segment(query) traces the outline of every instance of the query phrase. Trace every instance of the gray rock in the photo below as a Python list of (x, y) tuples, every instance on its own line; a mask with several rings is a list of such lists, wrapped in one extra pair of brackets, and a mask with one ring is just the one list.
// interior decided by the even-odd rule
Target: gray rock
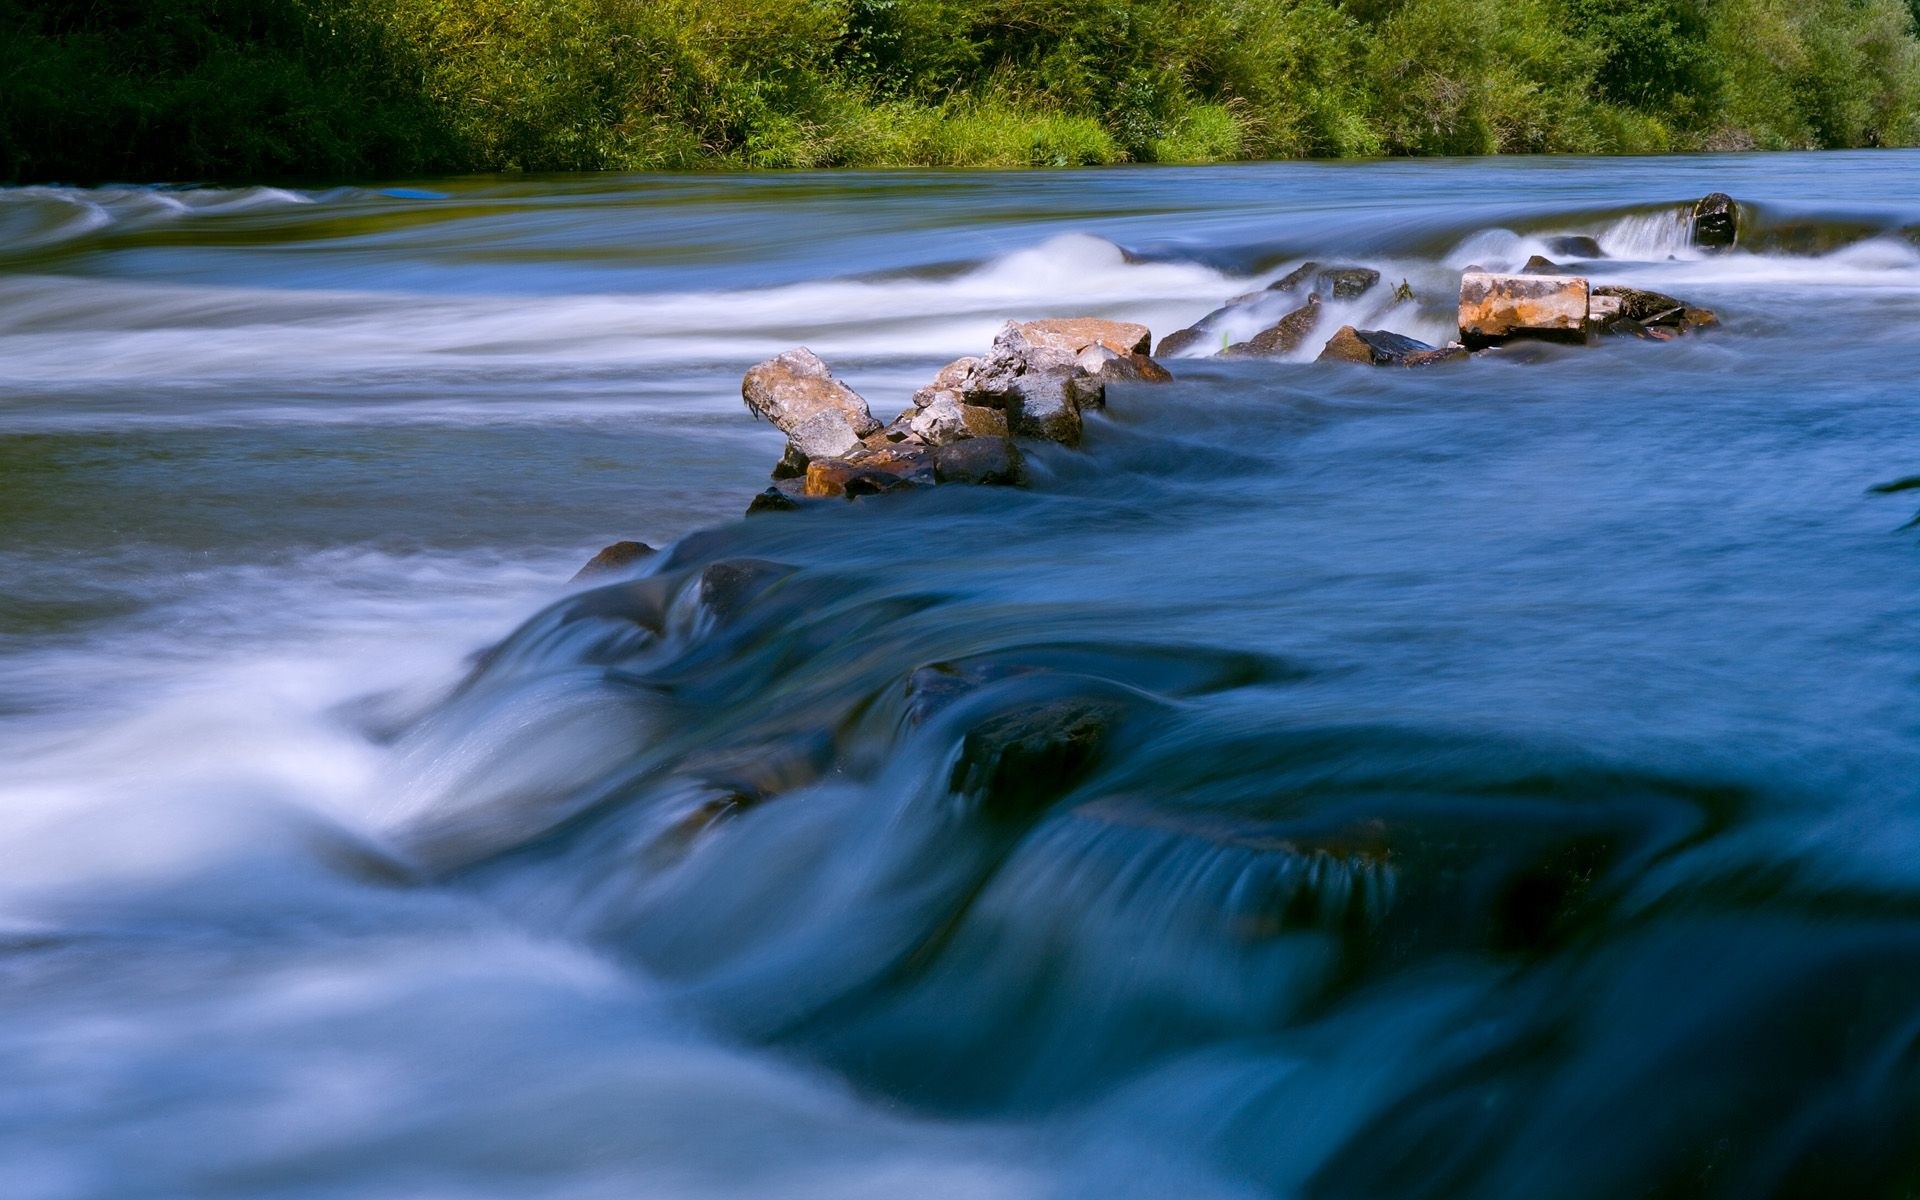
[(937, 482), (1017, 486), (1024, 483), (1024, 466), (1018, 449), (1010, 438), (977, 437), (951, 443), (934, 449), (934, 474)]
[[(1019, 376), (1008, 393), (1010, 425), (1015, 435), (1042, 438), (1073, 447), (1080, 443), (1082, 431), (1081, 411), (1087, 392), (1076, 385), (1079, 381), (1068, 371), (1032, 372)], [(1104, 388), (1096, 385), (1100, 402), (1104, 401)]]
[(857, 439), (880, 428), (862, 397), (834, 377), (824, 362), (803, 346), (751, 367), (743, 379), (742, 396), (750, 411), (792, 436), (796, 428), (824, 412), (836, 412)]
[[(790, 455), (797, 454), (806, 460), (842, 457), (862, 445), (861, 434), (850, 422), (846, 413), (836, 408), (823, 408), (788, 430)], [(877, 432), (880, 426), (875, 422), (869, 432)], [(783, 465), (789, 460), (782, 458)]]
[(1363, 295), (1377, 285), (1381, 277), (1379, 271), (1370, 268), (1354, 266), (1338, 266), (1321, 270), (1315, 275), (1316, 291), (1335, 299), (1353, 299)]
[(1595, 238), (1585, 235), (1560, 235), (1546, 239), (1546, 243), (1549, 253), (1577, 259), (1597, 259), (1605, 257), (1603, 249)]

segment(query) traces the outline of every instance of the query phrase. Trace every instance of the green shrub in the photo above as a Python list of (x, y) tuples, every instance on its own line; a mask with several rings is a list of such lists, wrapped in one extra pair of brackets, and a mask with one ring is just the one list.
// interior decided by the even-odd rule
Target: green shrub
[(1637, 152), (1706, 147), (1908, 145), (1920, 137), (1920, 52), (1911, 0), (87, 0), (0, 0), (0, 168), (8, 179), (344, 177), (466, 171), (881, 165), (1028, 166), (1394, 153)]

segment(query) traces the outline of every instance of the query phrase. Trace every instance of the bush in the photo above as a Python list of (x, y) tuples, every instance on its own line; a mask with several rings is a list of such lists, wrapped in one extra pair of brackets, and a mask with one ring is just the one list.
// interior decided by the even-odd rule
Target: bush
[(1913, 144), (1920, 135), (1920, 47), (1906, 0), (92, 0), (0, 0), (0, 165), (9, 179), (345, 177), (467, 171), (886, 165), (1058, 166), (1126, 161), (1192, 162), (1261, 157)]

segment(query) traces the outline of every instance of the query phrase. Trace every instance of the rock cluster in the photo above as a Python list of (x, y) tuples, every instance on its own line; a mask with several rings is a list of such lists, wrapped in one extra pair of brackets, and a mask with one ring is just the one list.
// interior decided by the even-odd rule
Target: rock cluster
[(1593, 286), (1587, 278), (1574, 276), (1508, 275), (1471, 271), (1463, 275), (1459, 303), (1459, 320), (1462, 343), (1477, 350), (1519, 338), (1584, 343), (1596, 335), (1628, 335), (1653, 340), (1669, 340), (1689, 330), (1717, 325), (1717, 315), (1661, 293), (1615, 285)]
[(833, 376), (826, 364), (806, 348), (794, 349), (749, 369), (741, 391), (750, 412), (771, 422), (789, 436), (786, 451), (774, 471), (775, 484), (755, 499), (749, 513), (795, 508), (809, 500), (853, 497), (941, 483), (1019, 484), (1025, 475), (1016, 438), (1040, 439), (1075, 447), (1081, 441), (1084, 412), (1104, 406), (1107, 385), (1119, 381), (1154, 383), (1171, 381), (1171, 373), (1147, 355), (1151, 332), (1143, 325), (1095, 318), (1070, 318), (1006, 323), (985, 356), (961, 358), (940, 369), (898, 417), (882, 427), (862, 397)]

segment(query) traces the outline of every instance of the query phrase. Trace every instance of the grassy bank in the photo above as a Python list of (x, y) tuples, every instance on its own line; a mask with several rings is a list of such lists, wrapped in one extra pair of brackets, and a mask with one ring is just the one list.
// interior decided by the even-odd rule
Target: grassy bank
[(0, 171), (9, 181), (384, 176), (465, 171), (918, 165), (1052, 165), (1386, 154), (1643, 151), (1913, 144), (1920, 139), (1920, 49), (1910, 0), (256, 0), (0, 0)]

